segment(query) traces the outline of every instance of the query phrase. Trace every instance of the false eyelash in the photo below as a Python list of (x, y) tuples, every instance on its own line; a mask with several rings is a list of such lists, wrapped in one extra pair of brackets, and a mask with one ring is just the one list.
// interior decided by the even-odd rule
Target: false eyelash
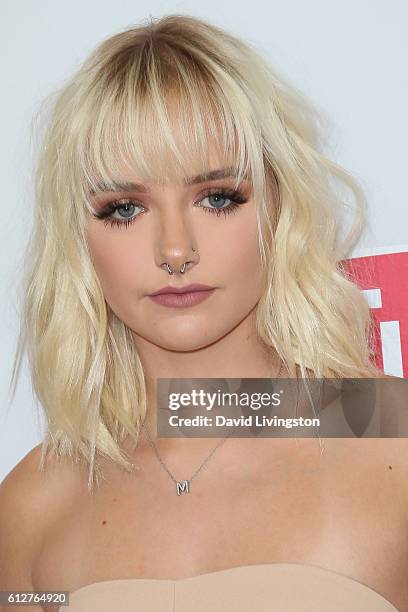
[[(231, 204), (224, 208), (212, 208), (201, 206), (204, 211), (219, 216), (222, 214), (226, 216), (232, 213), (236, 213), (238, 208), (247, 201), (242, 192), (238, 190), (218, 189), (215, 188), (204, 193), (200, 197), (199, 202), (212, 195), (217, 195), (231, 200)], [(109, 202), (99, 213), (94, 213), (94, 217), (98, 219), (103, 220), (105, 225), (110, 225), (113, 227), (126, 228), (134, 222), (143, 213), (141, 213), (130, 219), (119, 220), (111, 217), (112, 213), (116, 210), (122, 208), (128, 204), (132, 204), (140, 208), (145, 208), (135, 200), (131, 198), (127, 199), (125, 198), (117, 201)]]

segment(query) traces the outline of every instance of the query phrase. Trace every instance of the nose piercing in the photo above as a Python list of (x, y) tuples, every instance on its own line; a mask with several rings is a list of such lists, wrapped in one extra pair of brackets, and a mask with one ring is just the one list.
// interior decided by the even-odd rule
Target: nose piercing
[[(168, 263), (163, 264), (165, 265), (169, 274), (173, 274), (174, 272), (173, 270)], [(186, 262), (184, 262), (180, 269), (180, 273), (184, 273), (185, 272)]]
[[(166, 262), (161, 266), (165, 265), (169, 274), (173, 274), (174, 272), (170, 265)], [(187, 262), (184, 262), (179, 271), (183, 274), (185, 271)], [(193, 252), (196, 252), (196, 250), (193, 246), (192, 248)]]

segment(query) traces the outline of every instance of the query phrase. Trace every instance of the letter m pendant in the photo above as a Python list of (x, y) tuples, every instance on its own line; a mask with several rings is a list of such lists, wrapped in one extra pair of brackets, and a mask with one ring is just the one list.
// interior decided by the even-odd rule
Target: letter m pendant
[(187, 480), (183, 480), (185, 481), (177, 482), (176, 485), (177, 495), (179, 495), (183, 492), (185, 493), (189, 493), (189, 481)]

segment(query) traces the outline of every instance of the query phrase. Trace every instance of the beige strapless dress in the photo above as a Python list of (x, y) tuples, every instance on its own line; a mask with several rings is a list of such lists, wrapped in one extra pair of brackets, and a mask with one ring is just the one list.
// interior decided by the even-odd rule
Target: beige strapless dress
[(69, 606), (60, 606), (59, 611), (82, 612), (296, 612), (399, 612), (389, 601), (369, 587), (349, 577), (316, 566), (292, 563), (273, 563), (242, 566), (177, 580), (167, 579), (120, 579), (98, 582), (84, 586), (70, 593)]

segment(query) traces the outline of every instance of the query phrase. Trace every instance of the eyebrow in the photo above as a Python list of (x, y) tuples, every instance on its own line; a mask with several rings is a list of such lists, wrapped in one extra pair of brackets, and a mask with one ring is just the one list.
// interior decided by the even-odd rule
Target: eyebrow
[[(143, 193), (150, 193), (150, 190), (145, 185), (138, 183), (123, 181), (118, 182), (116, 181), (106, 182), (102, 181), (97, 183), (94, 189), (91, 190), (91, 195), (107, 192), (126, 192), (137, 191)], [(218, 180), (226, 178), (236, 178), (238, 175), (237, 171), (233, 168), (223, 168), (206, 172), (185, 179), (184, 185), (188, 186), (205, 182)], [(246, 174), (243, 178), (247, 179)]]

